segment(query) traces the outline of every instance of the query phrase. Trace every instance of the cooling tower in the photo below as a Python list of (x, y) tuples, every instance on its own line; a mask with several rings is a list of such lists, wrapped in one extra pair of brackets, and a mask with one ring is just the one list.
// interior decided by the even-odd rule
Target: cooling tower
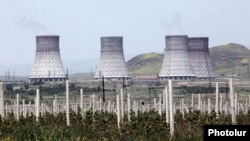
[(209, 38), (207, 37), (191, 37), (193, 38), (188, 38), (188, 45), (190, 60), (191, 63), (195, 74), (198, 79), (202, 79), (215, 78), (214, 73), (209, 53), (208, 42), (209, 44)]
[(174, 35), (172, 36), (165, 36), (165, 42), (166, 44), (165, 53), (161, 69), (159, 74), (159, 78), (162, 79), (191, 79), (195, 78), (195, 75), (190, 62), (189, 58), (188, 47), (187, 45), (188, 41), (188, 37), (185, 35)]
[(98, 66), (97, 66), (95, 74), (94, 79), (100, 79), (103, 77), (102, 76), (106, 79), (120, 79), (124, 78), (127, 79), (131, 78), (128, 74), (127, 66), (125, 60), (123, 50), (123, 37), (101, 37), (101, 45), (100, 58)]
[(29, 78), (31, 82), (38, 81), (65, 81), (66, 77), (61, 59), (60, 55), (59, 42), (59, 36), (55, 36), (51, 35), (52, 36), (37, 36), (36, 39), (36, 52), (35, 59), (30, 77)]

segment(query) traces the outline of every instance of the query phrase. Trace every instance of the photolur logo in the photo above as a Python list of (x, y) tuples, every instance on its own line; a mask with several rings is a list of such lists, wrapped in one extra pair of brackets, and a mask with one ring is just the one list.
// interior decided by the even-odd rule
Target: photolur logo
[(208, 141), (222, 139), (232, 139), (234, 140), (239, 139), (241, 141), (249, 141), (250, 135), (250, 125), (205, 125), (204, 128), (204, 141)]
[(230, 131), (227, 129), (224, 131), (219, 131), (216, 129), (208, 129), (208, 136), (245, 136), (247, 131), (238, 131), (236, 128), (234, 131)]

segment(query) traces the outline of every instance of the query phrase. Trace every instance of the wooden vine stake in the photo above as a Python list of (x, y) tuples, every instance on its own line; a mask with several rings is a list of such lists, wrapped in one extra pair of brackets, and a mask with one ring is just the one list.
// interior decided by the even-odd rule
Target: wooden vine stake
[[(4, 86), (3, 82), (0, 82), (0, 115), (3, 117), (5, 117), (5, 109), (4, 100), (5, 102), (4, 97)], [(7, 110), (6, 111), (6, 116), (7, 114)], [(7, 105), (6, 108), (7, 109)]]
[(163, 111), (166, 110), (166, 97), (165, 88), (163, 91), (163, 97), (162, 95), (163, 99)]
[(194, 110), (194, 94), (190, 95), (192, 96), (191, 99), (191, 109), (193, 113)]
[(230, 104), (231, 108), (230, 106), (231, 114), (232, 124), (235, 125), (236, 124), (236, 120), (235, 107), (235, 102), (234, 98), (235, 100), (234, 96), (235, 98), (234, 94), (233, 85), (233, 81), (231, 77), (229, 80), (229, 85), (230, 99)]
[(53, 107), (53, 114), (56, 115), (57, 115), (58, 111), (59, 113), (58, 108), (58, 104), (57, 95), (54, 96)]
[(164, 94), (165, 92), (165, 103), (166, 109), (165, 107), (166, 113), (166, 123), (169, 124), (169, 100), (168, 87), (165, 87)]
[(66, 117), (68, 127), (70, 124), (70, 113), (69, 115), (70, 110), (69, 97), (69, 82), (70, 81), (66, 80)]
[(212, 110), (211, 107), (211, 102), (209, 97), (208, 99), (208, 106), (207, 104), (208, 108), (207, 107), (208, 114), (210, 114)]
[(19, 120), (19, 94), (16, 95), (16, 101), (17, 99), (16, 103), (17, 101), (16, 108), (16, 118), (18, 122)]
[(80, 112), (83, 117), (84, 112), (83, 99), (83, 89), (80, 89), (80, 108), (81, 112)]
[(156, 103), (156, 98), (154, 98), (154, 110), (156, 111), (157, 110)]
[(116, 99), (117, 103), (117, 109), (116, 114), (117, 112), (117, 124), (119, 129), (120, 127), (120, 108), (119, 95), (116, 96), (117, 100)]
[(128, 112), (127, 111), (128, 118), (129, 123), (130, 121), (130, 113), (131, 107), (130, 98), (130, 94), (128, 94), (127, 96), (127, 100), (128, 110), (127, 108)]
[(201, 112), (202, 108), (201, 109), (202, 106), (201, 99), (201, 95), (199, 93), (198, 95), (198, 110), (200, 110)]
[(175, 130), (174, 127), (174, 120), (173, 105), (173, 93), (172, 80), (168, 80), (168, 83), (169, 87), (168, 85), (169, 91), (169, 104), (170, 118), (170, 134), (172, 138), (174, 135)]
[(158, 113), (161, 117), (162, 115), (162, 108), (161, 105), (162, 107), (161, 102), (161, 94), (159, 94), (158, 107)]
[(120, 93), (121, 91), (120, 95), (121, 93), (121, 99), (120, 97), (121, 101), (121, 118), (123, 122), (124, 114), (124, 98), (123, 89), (121, 89)]
[(23, 106), (22, 104), (23, 108), (23, 117), (26, 118), (27, 108), (26, 110), (25, 100), (23, 100), (22, 102)]
[(216, 116), (218, 119), (219, 115), (219, 91), (218, 82), (216, 82), (216, 99), (215, 108)]
[(36, 102), (35, 100), (36, 104), (35, 102), (36, 106), (35, 105), (36, 109), (35, 107), (36, 114), (36, 120), (38, 123), (40, 111), (40, 90), (38, 89), (36, 89)]

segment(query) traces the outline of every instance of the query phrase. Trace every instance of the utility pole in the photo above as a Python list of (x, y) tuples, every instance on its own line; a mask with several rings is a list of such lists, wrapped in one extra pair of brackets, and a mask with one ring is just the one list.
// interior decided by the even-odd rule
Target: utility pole
[(114, 93), (113, 95), (114, 99), (114, 103), (116, 100), (116, 81), (114, 79), (113, 83), (114, 81)]
[(68, 67), (66, 70), (66, 80), (69, 80), (69, 76)]
[(104, 76), (102, 76), (102, 95), (103, 105), (105, 102), (105, 91), (104, 80)]
[(15, 82), (15, 71), (13, 71), (13, 82)]
[(123, 76), (123, 91), (125, 91), (125, 97), (127, 97), (127, 92), (126, 87), (125, 78)]
[(10, 81), (10, 73), (8, 69), (7, 76), (7, 80)]

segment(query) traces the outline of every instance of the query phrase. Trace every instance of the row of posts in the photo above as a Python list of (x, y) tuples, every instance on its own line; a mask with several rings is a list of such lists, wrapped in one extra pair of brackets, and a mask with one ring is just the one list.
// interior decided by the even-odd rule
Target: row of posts
[[(166, 87), (164, 91), (165, 95), (165, 100), (166, 119), (166, 123), (169, 124), (170, 128), (170, 133), (172, 137), (174, 134), (174, 119), (173, 102), (173, 95), (172, 80), (169, 80), (168, 83), (168, 87)], [(117, 112), (116, 110), (117, 116), (117, 120), (118, 128), (120, 128), (120, 124), (122, 120), (120, 120), (124, 118), (124, 102), (123, 98), (124, 98), (123, 92), (122, 88), (121, 91), (120, 95), (116, 95), (117, 107)], [(131, 108), (131, 101), (130, 94), (128, 94), (127, 97), (127, 110), (128, 120), (130, 123), (130, 110), (133, 109), (137, 114), (138, 106), (134, 100), (134, 106), (137, 108)], [(161, 115), (162, 110), (161, 107), (161, 98), (159, 101), (159, 114)], [(156, 109), (156, 105), (154, 108)], [(155, 105), (156, 101), (154, 104)], [(121, 101), (121, 105), (120, 103)]]
[[(168, 123), (170, 127), (170, 132), (173, 137), (174, 133), (174, 120), (175, 108), (176, 110), (175, 104), (173, 100), (173, 91), (172, 80), (168, 80), (168, 86), (165, 88), (162, 96), (164, 109), (166, 113), (166, 123)], [(131, 106), (131, 94), (127, 94), (127, 102), (128, 103), (124, 104), (124, 100), (123, 89), (121, 89), (121, 93), (116, 95), (116, 108), (113, 108), (117, 115), (117, 124), (120, 129), (120, 125), (124, 116), (125, 112), (124, 108), (128, 109), (127, 110), (127, 116), (129, 122), (130, 120), (130, 111), (133, 110), (137, 115), (138, 109), (138, 104), (134, 99), (133, 106)], [(230, 109), (229, 109), (231, 114), (232, 124), (236, 124), (236, 116), (238, 107), (237, 100), (237, 95), (234, 94), (233, 83), (232, 79), (229, 79), (229, 83), (230, 105)], [(70, 125), (70, 112), (69, 89), (69, 82), (67, 79), (66, 84), (66, 107), (65, 105), (66, 111), (66, 117), (67, 125)], [(38, 121), (40, 113), (42, 108), (44, 109), (44, 105), (40, 105), (40, 93), (39, 89), (36, 90), (35, 107), (35, 111), (36, 121)], [(4, 83), (0, 82), (0, 114), (4, 117), (7, 111), (7, 103), (5, 106), (4, 103), (3, 84)], [(215, 112), (219, 114), (219, 95), (218, 82), (216, 82), (216, 92)], [(158, 107), (157, 109), (156, 103), (156, 99), (154, 99), (154, 110), (158, 109), (160, 116), (162, 113), (161, 94), (159, 97)], [(20, 98), (18, 93), (16, 99), (17, 97), (16, 107), (15, 112), (16, 110), (16, 117), (19, 121), (19, 102)], [(83, 113), (84, 106), (83, 99), (83, 91), (84, 90), (80, 89), (80, 107)], [(53, 112), (58, 113), (57, 97), (56, 95), (53, 101)], [(202, 110), (202, 103), (201, 98), (199, 93), (198, 98), (198, 110)], [(94, 112), (96, 111), (95, 103), (95, 94), (93, 94), (93, 98), (91, 106)], [(183, 98), (180, 102), (180, 108), (183, 113), (184, 102)], [(191, 110), (194, 110), (194, 99), (192, 94)], [(111, 112), (111, 103), (112, 102), (108, 101), (108, 112)], [(220, 112), (222, 112), (222, 96), (221, 94), (220, 105)], [(23, 114), (28, 111), (24, 107), (24, 100), (23, 103)], [(210, 99), (208, 99), (208, 108), (211, 107)], [(100, 99), (100, 107), (106, 104), (101, 102), (102, 100)], [(77, 103), (75, 107), (77, 111)], [(148, 109), (150, 109), (149, 106), (148, 104)], [(250, 105), (250, 100), (249, 103)], [(86, 104), (85, 107), (86, 109)]]

